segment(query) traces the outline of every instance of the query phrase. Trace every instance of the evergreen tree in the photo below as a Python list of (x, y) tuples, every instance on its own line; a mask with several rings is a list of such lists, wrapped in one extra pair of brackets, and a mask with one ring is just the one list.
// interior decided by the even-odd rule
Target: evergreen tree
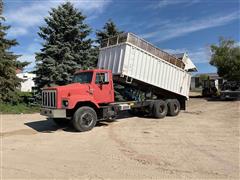
[(0, 19), (3, 11), (3, 2), (4, 1), (0, 0)]
[(21, 79), (17, 78), (16, 73), (17, 65), (23, 68), (27, 64), (17, 61), (18, 55), (16, 55), (12, 52), (10, 51), (10, 47), (18, 45), (17, 41), (15, 39), (11, 40), (7, 39), (6, 36), (6, 31), (11, 27), (4, 25), (5, 18), (2, 16), (3, 10), (3, 4), (2, 0), (0, 2), (0, 102), (14, 102), (17, 98), (17, 88), (20, 84), (20, 80)]
[(89, 55), (90, 60), (88, 61), (89, 63), (87, 64), (87, 68), (85, 69), (93, 69), (97, 67), (98, 56), (99, 54), (99, 50), (97, 46), (92, 46), (90, 50)]
[(123, 33), (123, 31), (120, 31), (117, 27), (115, 23), (110, 19), (106, 22), (106, 23), (103, 28), (103, 30), (98, 30), (96, 33), (97, 40), (95, 41), (100, 44), (101, 44), (102, 39), (103, 40), (117, 35)]
[(88, 37), (91, 31), (88, 25), (84, 23), (85, 18), (69, 1), (51, 10), (50, 16), (45, 18), (46, 26), (40, 27), (39, 36), (44, 40), (43, 47), (40, 53), (36, 53), (36, 62), (37, 60), (36, 72), (35, 70), (37, 76), (35, 80), (38, 87), (41, 88), (45, 86), (58, 85), (62, 85), (66, 84), (70, 81), (73, 74), (78, 68), (85, 69), (93, 65), (93, 63), (91, 48), (92, 41)]
[(123, 33), (123, 31), (120, 31), (117, 27), (115, 23), (110, 19), (109, 19), (103, 27), (103, 29), (101, 30), (97, 30), (96, 34), (96, 38), (95, 42), (98, 44), (93, 47), (92, 48), (91, 54), (92, 54), (94, 65), (97, 66), (97, 64), (99, 53), (99, 48), (102, 41), (103, 40), (108, 38), (113, 37), (119, 34)]

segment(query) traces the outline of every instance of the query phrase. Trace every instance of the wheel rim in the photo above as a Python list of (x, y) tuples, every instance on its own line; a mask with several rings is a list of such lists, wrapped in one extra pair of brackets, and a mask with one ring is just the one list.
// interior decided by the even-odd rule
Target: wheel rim
[(92, 124), (93, 120), (93, 118), (92, 114), (88, 113), (84, 113), (81, 117), (81, 122), (83, 126), (88, 127)]
[(159, 110), (160, 113), (163, 113), (165, 108), (165, 106), (164, 105), (160, 105)]
[(174, 104), (174, 112), (178, 112), (178, 108), (177, 104)]

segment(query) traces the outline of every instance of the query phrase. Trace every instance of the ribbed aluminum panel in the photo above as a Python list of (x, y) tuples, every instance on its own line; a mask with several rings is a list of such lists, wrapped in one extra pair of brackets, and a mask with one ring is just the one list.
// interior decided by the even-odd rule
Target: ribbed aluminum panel
[(172, 92), (187, 97), (189, 92), (191, 75), (182, 69), (142, 49), (128, 42), (126, 42), (117, 45), (105, 47), (101, 49), (98, 62), (98, 68), (111, 69), (114, 75), (123, 75), (134, 79), (139, 80), (144, 82)]

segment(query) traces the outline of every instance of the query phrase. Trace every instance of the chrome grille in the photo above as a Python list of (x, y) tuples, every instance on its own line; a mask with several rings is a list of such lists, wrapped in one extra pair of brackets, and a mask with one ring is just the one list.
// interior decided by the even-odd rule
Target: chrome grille
[(44, 90), (42, 93), (42, 107), (56, 108), (56, 90)]

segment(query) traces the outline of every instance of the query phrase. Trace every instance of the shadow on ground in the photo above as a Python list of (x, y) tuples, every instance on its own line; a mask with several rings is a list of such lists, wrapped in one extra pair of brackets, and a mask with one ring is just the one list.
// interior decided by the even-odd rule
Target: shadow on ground
[(196, 98), (203, 99), (207, 101), (239, 101), (240, 99), (240, 98), (234, 98), (230, 99), (232, 98), (227, 99), (226, 97), (226, 99), (222, 99), (219, 97), (204, 97), (200, 95), (196, 96), (189, 96), (190, 99), (195, 99)]
[[(77, 132), (74, 128), (71, 123), (66, 127), (60, 127), (53, 122), (54, 121), (50, 119), (46, 119), (46, 120), (35, 121), (31, 122), (23, 123), (27, 126), (38, 132), (45, 133), (52, 133), (56, 131), (61, 130), (68, 132)], [(97, 122), (97, 123), (95, 127), (109, 126), (108, 125), (117, 121), (132, 117), (134, 117), (133, 116), (126, 112), (122, 112), (124, 113), (120, 113), (118, 117), (114, 120), (110, 121), (101, 121)]]
[(206, 99), (204, 100), (211, 101), (224, 101), (222, 102), (226, 101), (230, 102), (231, 101), (239, 101), (240, 99), (240, 98), (228, 98), (222, 99), (219, 97), (207, 97), (203, 99)]
[(30, 122), (25, 123), (25, 125), (35, 130), (36, 131), (43, 133), (51, 133), (56, 131), (60, 129), (63, 129), (61, 128), (55, 124), (52, 120), (48, 119), (47, 120), (43, 120)]
[(189, 96), (189, 98), (203, 98), (203, 96), (201, 95), (191, 95), (193, 96)]

